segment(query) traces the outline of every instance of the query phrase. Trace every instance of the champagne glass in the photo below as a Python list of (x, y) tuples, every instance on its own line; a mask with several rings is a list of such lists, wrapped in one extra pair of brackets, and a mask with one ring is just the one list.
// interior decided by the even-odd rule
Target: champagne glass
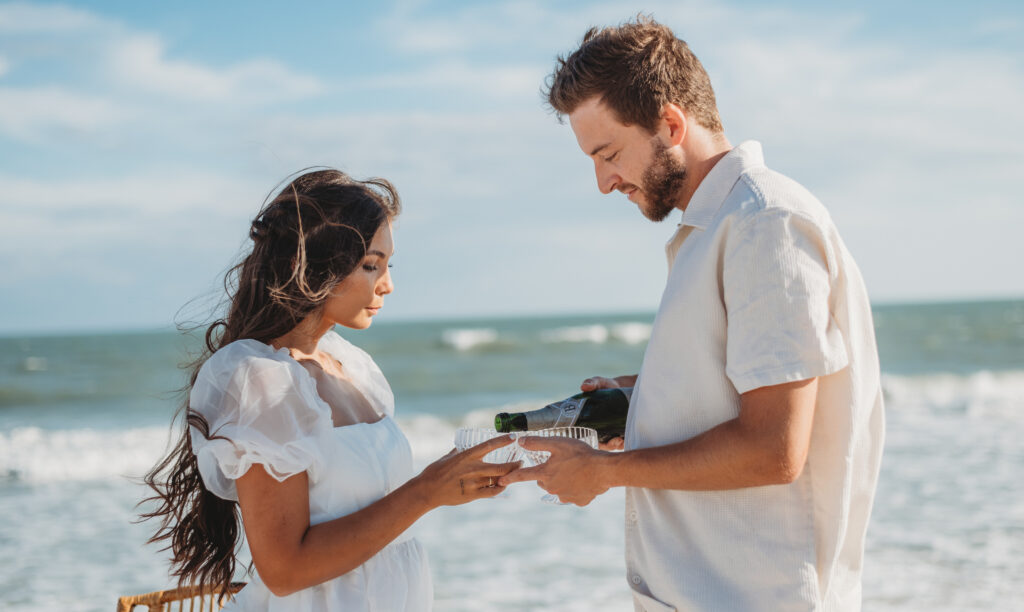
[[(464, 427), (456, 430), (454, 442), (456, 449), (461, 452), (493, 438), (507, 434), (498, 432), (494, 429)], [(525, 451), (513, 441), (507, 445), (492, 451), (483, 457), (483, 461), (489, 463), (508, 463), (519, 460)], [(495, 497), (508, 497), (508, 491), (506, 490)]]
[[(520, 438), (526, 436), (533, 436), (549, 438), (566, 438), (580, 440), (594, 449), (598, 449), (598, 435), (595, 429), (587, 427), (573, 426), (544, 429), (521, 433)], [(550, 458), (550, 452), (524, 449), (526, 456), (533, 465), (541, 465)], [(562, 505), (567, 505), (563, 502), (555, 494), (546, 494), (540, 499), (547, 503)]]

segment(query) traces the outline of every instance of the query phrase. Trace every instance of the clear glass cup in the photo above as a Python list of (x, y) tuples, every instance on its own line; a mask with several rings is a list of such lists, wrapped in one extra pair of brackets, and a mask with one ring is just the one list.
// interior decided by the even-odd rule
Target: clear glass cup
[[(498, 432), (494, 429), (478, 428), (471, 428), (467, 427), (458, 429), (455, 434), (454, 443), (457, 450), (461, 452), (493, 438), (500, 436), (507, 436), (508, 434)], [(508, 463), (516, 461), (523, 457), (525, 450), (518, 446), (517, 442), (511, 441), (507, 445), (490, 452), (482, 458), (484, 462), (493, 463)], [(504, 491), (495, 497), (508, 497), (508, 492)]]
[[(568, 438), (582, 441), (594, 449), (598, 449), (598, 435), (595, 429), (587, 427), (572, 426), (546, 429), (526, 432), (522, 432), (517, 440), (517, 445), (520, 438), (531, 436), (553, 438)], [(539, 465), (547, 461), (551, 455), (548, 451), (524, 450), (526, 458), (534, 465)], [(553, 504), (566, 505), (566, 502), (562, 502), (556, 495), (546, 494), (541, 498), (544, 502)]]

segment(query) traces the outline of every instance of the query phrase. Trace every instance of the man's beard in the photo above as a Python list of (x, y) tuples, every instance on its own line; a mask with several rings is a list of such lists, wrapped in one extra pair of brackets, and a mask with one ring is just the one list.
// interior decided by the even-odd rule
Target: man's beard
[(640, 208), (642, 213), (649, 219), (655, 222), (661, 222), (674, 210), (687, 175), (686, 169), (683, 163), (670, 154), (667, 146), (657, 140), (652, 140), (654, 149), (653, 160), (642, 176), (642, 187), (646, 202)]

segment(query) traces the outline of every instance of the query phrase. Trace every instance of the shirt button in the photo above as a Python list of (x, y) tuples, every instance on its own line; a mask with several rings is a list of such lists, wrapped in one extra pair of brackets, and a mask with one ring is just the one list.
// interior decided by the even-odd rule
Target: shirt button
[(634, 585), (638, 585), (641, 583), (641, 579), (639, 575), (633, 575), (631, 580)]
[(629, 521), (634, 523), (637, 522), (638, 518), (638, 513), (635, 511), (631, 511), (628, 516)]

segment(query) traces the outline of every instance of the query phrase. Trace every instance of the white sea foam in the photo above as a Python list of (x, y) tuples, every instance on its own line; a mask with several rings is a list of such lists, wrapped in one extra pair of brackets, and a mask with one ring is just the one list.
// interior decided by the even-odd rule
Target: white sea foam
[[(170, 441), (169, 427), (158, 426), (114, 431), (86, 429), (50, 430), (37, 427), (22, 427), (0, 432), (0, 481), (13, 480), (35, 484), (54, 482), (120, 480), (140, 477), (153, 467), (167, 449)], [(398, 417), (398, 423), (410, 442), (416, 464), (422, 466), (440, 457), (452, 449), (455, 431), (460, 427), (493, 427), (494, 414), (505, 411), (519, 411), (537, 407), (532, 403), (483, 408), (467, 413), (457, 422), (421, 414)]]
[[(124, 430), (105, 430), (83, 429), (54, 430), (35, 427), (22, 427), (0, 432), (0, 478), (36, 483), (50, 482), (107, 480), (141, 476), (153, 466), (167, 448), (169, 432), (167, 427), (156, 426)], [(885, 375), (882, 380), (888, 409), (893, 411), (942, 412), (961, 412), (970, 417), (997, 417), (1018, 420), (1024, 415), (1024, 370), (1002, 372), (981, 372), (969, 375), (935, 374), (916, 376)], [(462, 427), (492, 427), (494, 414), (537, 408), (537, 402), (480, 408), (465, 414), (457, 422), (425, 414), (401, 415), (398, 421), (409, 440), (417, 463), (423, 465), (452, 450), (455, 429)]]
[(1021, 418), (1024, 414), (1024, 370), (1012, 370), (1000, 372), (983, 371), (967, 375), (947, 374), (931, 374), (916, 376), (883, 375), (882, 383), (888, 405), (891, 409), (933, 411), (961, 411), (973, 416), (1001, 416), (1009, 418)]
[(645, 342), (650, 338), (652, 327), (650, 324), (638, 322), (627, 322), (611, 326), (611, 335), (618, 340), (630, 344), (639, 344)]
[(104, 431), (87, 429), (73, 430), (47, 430), (35, 427), (23, 427), (0, 433), (0, 479), (6, 478), (35, 483), (66, 481), (103, 480), (141, 476), (152, 467), (166, 447), (169, 440), (168, 427), (156, 427), (116, 431)]
[(466, 351), (481, 346), (496, 343), (498, 340), (498, 334), (496, 330), (489, 328), (458, 328), (445, 330), (442, 334), (442, 343), (459, 351)]
[(22, 365), (22, 370), (26, 372), (43, 372), (48, 370), (48, 361), (45, 357), (32, 356), (24, 358)]
[[(1002, 602), (1020, 601), (1023, 590), (1012, 577), (1024, 570), (1022, 533), (1024, 503), (1018, 483), (1021, 466), (1020, 441), (1024, 371), (883, 377), (890, 411), (883, 472), (870, 528), (864, 584), (866, 610), (998, 610)], [(0, 517), (0, 566), (20, 568), (0, 595), (0, 609), (18, 612), (65, 607), (101, 610), (111, 593), (153, 590), (167, 585), (165, 554), (143, 543), (152, 532), (153, 524), (133, 525), (145, 489), (127, 482), (122, 476), (144, 474), (159, 458), (168, 443), (169, 429), (164, 425), (116, 431), (27, 427), (0, 430)], [(612, 611), (629, 608), (629, 586), (622, 578), (622, 489), (613, 489), (586, 508), (543, 505), (539, 487), (526, 483), (511, 486), (507, 498), (430, 511), (414, 528), (434, 563), (437, 596), (434, 609), (450, 611), (532, 609)], [(398, 422), (409, 439), (418, 469), (451, 450), (455, 430), (461, 426), (487, 427), (496, 412), (537, 407), (532, 403), (482, 407), (453, 420), (419, 414), (400, 414)]]
[(540, 335), (542, 341), (548, 343), (571, 342), (582, 342), (603, 343), (607, 341), (609, 337), (609, 330), (604, 325), (588, 325), (584, 326), (573, 326), (563, 327), (542, 331)]
[(650, 338), (651, 328), (650, 324), (638, 322), (626, 322), (608, 326), (599, 324), (579, 326), (572, 326), (560, 327), (542, 331), (540, 335), (541, 341), (547, 343), (588, 343), (603, 344), (613, 339), (628, 344), (639, 344), (645, 342)]

